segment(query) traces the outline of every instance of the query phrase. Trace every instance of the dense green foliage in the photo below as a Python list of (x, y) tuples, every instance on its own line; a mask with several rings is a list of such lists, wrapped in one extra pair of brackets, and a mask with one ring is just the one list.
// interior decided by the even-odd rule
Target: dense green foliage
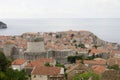
[(46, 66), (50, 66), (50, 63), (48, 62), (44, 64)]
[(94, 44), (93, 47), (97, 49), (97, 48), (101, 46), (99, 45)]
[(9, 70), (8, 68), (5, 74), (6, 76), (4, 80), (25, 80), (26, 78), (25, 74), (26, 76), (26, 72), (24, 70), (22, 71), (14, 70), (9, 68)]
[(62, 36), (62, 34), (56, 34), (56, 38), (61, 38)]
[(85, 48), (85, 45), (83, 44), (79, 44), (78, 47), (83, 48)]
[(100, 79), (99, 75), (94, 73), (95, 72), (88, 72), (81, 74), (77, 75), (72, 79), (75, 80), (82, 80), (80, 79), (85, 80), (89, 80), (87, 79), (92, 78), (92, 80), (100, 80)]
[(91, 56), (86, 57), (86, 60), (93, 60), (95, 58), (99, 58), (94, 55), (96, 54), (94, 54)]
[[(86, 48), (84, 44), (80, 43), (79, 45), (77, 44), (75, 44), (75, 47), (78, 48), (84, 48), (82, 49)], [(75, 42), (75, 41), (74, 40), (74, 42)]]
[(84, 58), (84, 56), (68, 56), (67, 61), (71, 63), (75, 63), (76, 60), (83, 60)]
[(76, 43), (78, 41), (74, 40), (73, 39), (73, 43)]
[[(99, 58), (100, 57), (99, 55), (95, 55), (94, 53), (92, 56), (87, 56), (85, 57), (85, 55), (78, 55), (78, 53), (76, 52), (76, 56), (69, 56), (67, 57), (67, 61), (71, 63), (75, 63), (76, 62), (76, 60), (81, 60), (82, 62), (83, 63), (84, 60), (93, 60), (94, 58)], [(78, 55), (78, 56), (77, 55)]]
[(8, 63), (6, 58), (4, 54), (2, 53), (4, 52), (0, 52), (0, 71), (5, 71), (6, 70), (7, 64)]
[(55, 66), (57, 67), (61, 67), (65, 68), (65, 66), (64, 65), (57, 62)]
[(11, 61), (8, 57), (7, 59), (4, 54), (2, 53), (4, 52), (0, 52), (0, 80), (26, 80), (26, 78), (25, 78), (27, 74), (26, 73), (23, 69), (23, 71), (14, 70), (10, 68), (10, 65)]
[(71, 38), (73, 38), (75, 35), (76, 34), (71, 34)]
[(57, 62), (55, 66), (57, 67), (61, 67), (65, 69), (63, 70), (66, 71), (66, 67), (62, 64), (58, 62)]
[(108, 69), (120, 70), (119, 65), (115, 64), (116, 65), (108, 66)]

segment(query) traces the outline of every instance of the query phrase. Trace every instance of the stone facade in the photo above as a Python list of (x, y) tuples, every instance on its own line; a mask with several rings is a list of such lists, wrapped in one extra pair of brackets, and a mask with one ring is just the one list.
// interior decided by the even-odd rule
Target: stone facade
[(40, 57), (44, 58), (47, 56), (45, 54), (46, 50), (45, 52), (44, 42), (44, 38), (42, 37), (35, 37), (37, 38), (33, 37), (31, 38), (29, 38), (27, 44), (27, 49), (24, 53), (24, 58), (28, 60), (36, 60), (38, 58), (42, 58)]
[(67, 60), (68, 55), (69, 56), (73, 56), (75, 53), (73, 51), (69, 50), (58, 50), (60, 51), (56, 50), (58, 51), (54, 50), (50, 50), (52, 51), (48, 51), (46, 56), (49, 58), (53, 58), (57, 60), (56, 61), (61, 63), (64, 64), (68, 63)]
[(30, 52), (32, 53), (28, 52), (30, 53), (24, 53), (24, 58), (28, 60), (35, 60), (39, 58), (52, 58), (56, 59), (56, 61), (61, 63), (64, 64), (69, 63), (67, 61), (67, 57), (70, 56), (74, 55), (75, 53), (73, 51), (69, 50), (64, 50), (58, 51), (54, 50), (50, 50), (50, 51), (43, 52), (35, 53)]
[(120, 80), (120, 70), (117, 71), (113, 70), (106, 70), (101, 76), (101, 80)]
[(4, 46), (3, 51), (6, 57), (7, 55), (7, 57), (11, 56), (12, 52), (11, 54), (13, 47), (15, 47), (15, 45), (13, 44), (7, 44), (5, 45)]
[(39, 58), (53, 58), (57, 60), (57, 62), (63, 63), (63, 64), (67, 63), (67, 57), (75, 54), (74, 53), (72, 50), (58, 50), (60, 51), (56, 50), (47, 50), (49, 51), (45, 50), (44, 45), (44, 39), (42, 38), (30, 38), (29, 40), (28, 38), (27, 49), (24, 53), (24, 58), (28, 60), (35, 60)]
[(44, 52), (45, 51), (44, 44), (44, 40), (41, 36), (40, 38), (32, 38), (28, 39), (27, 45), (27, 49), (26, 52), (34, 52), (32, 53)]
[(6, 57), (10, 57), (14, 59), (20, 58), (19, 57), (19, 51), (16, 45), (14, 44), (7, 44), (3, 47), (3, 51)]

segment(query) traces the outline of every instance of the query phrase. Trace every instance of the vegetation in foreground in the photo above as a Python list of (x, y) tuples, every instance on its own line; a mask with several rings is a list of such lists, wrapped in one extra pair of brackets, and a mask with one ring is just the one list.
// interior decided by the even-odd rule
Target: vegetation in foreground
[(92, 78), (92, 80), (100, 80), (100, 76), (97, 74), (91, 71), (89, 72), (88, 72), (81, 74), (76, 75), (73, 79), (74, 80), (90, 80), (88, 79)]
[(2, 53), (4, 52), (0, 52), (0, 80), (26, 80), (26, 75), (27, 75), (25, 71), (23, 69), (22, 71), (14, 70), (10, 68), (11, 60), (5, 57), (6, 56)]

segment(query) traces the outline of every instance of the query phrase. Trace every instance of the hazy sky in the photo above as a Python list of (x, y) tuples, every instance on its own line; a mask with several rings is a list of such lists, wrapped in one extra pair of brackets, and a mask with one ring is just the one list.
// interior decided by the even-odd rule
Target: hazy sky
[(120, 18), (120, 0), (0, 0), (0, 18)]

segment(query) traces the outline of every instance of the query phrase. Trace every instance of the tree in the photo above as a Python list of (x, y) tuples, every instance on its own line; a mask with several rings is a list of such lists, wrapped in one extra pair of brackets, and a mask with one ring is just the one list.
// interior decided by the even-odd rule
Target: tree
[(59, 35), (56, 35), (56, 38), (59, 38)]
[(7, 69), (6, 73), (7, 79), (5, 80), (26, 80), (26, 75), (27, 75), (25, 71), (23, 69), (22, 71), (14, 70), (10, 68), (8, 69)]
[(73, 39), (73, 43), (76, 43), (78, 41), (74, 40)]
[(56, 38), (61, 38), (62, 36), (62, 34), (56, 34)]
[(0, 52), (0, 80), (26, 80), (26, 75), (27, 75), (25, 71), (24, 70), (22, 71), (14, 70), (9, 67), (11, 62), (11, 59), (10, 58), (6, 58), (3, 52)]
[(73, 34), (71, 34), (71, 38), (72, 38), (76, 35)]
[(100, 80), (100, 76), (99, 75), (94, 73), (95, 72), (90, 71), (85, 73), (77, 75), (72, 79), (75, 80), (87, 80), (92, 77), (92, 80)]
[(75, 56), (68, 56), (67, 61), (71, 63), (75, 63)]
[(96, 49), (101, 46), (95, 44), (95, 45), (92, 46)]
[(7, 66), (7, 60), (3, 52), (0, 52), (0, 69), (1, 71), (5, 71)]
[(84, 60), (84, 56), (82, 55), (80, 56), (68, 56), (67, 61), (71, 63), (75, 63), (76, 60)]
[(61, 67), (64, 68), (65, 71), (65, 66), (64, 65), (59, 63), (58, 61), (55, 66), (57, 67)]
[(76, 49), (78, 46), (76, 43), (75, 45)]
[(65, 66), (64, 65), (57, 62), (55, 66), (57, 67), (61, 67), (65, 68)]
[(91, 50), (90, 48), (88, 51), (88, 55), (91, 51)]
[(83, 48), (85, 48), (85, 45), (83, 44), (79, 44), (78, 47)]
[(0, 80), (6, 80), (6, 74), (5, 76), (4, 72), (0, 71)]
[(64, 65), (59, 63), (58, 61), (55, 66), (57, 67), (61, 67), (65, 69), (63, 70), (66, 71), (66, 69)]
[(116, 65), (108, 66), (108, 69), (120, 70), (119, 65), (115, 64)]
[(50, 66), (50, 63), (48, 62), (44, 64), (46, 66)]

